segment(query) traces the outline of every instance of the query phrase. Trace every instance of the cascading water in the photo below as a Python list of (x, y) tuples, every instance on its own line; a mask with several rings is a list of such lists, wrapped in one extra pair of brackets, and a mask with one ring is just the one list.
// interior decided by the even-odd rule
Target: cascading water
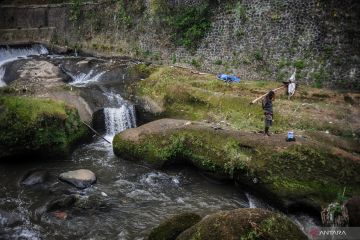
[(87, 73), (82, 73), (75, 75), (72, 74), (68, 72), (67, 73), (72, 79), (73, 81), (69, 84), (80, 87), (85, 85), (91, 82), (95, 82), (99, 81), (101, 77), (107, 71), (103, 71), (98, 73), (94, 73), (94, 70), (91, 70)]
[(40, 45), (33, 45), (32, 47), (22, 48), (0, 48), (0, 87), (3, 87), (7, 85), (3, 79), (4, 78), (6, 69), (4, 65), (7, 63), (17, 60), (19, 58), (27, 58), (28, 56), (32, 56), (37, 55), (37, 56), (41, 55), (48, 54), (48, 51), (44, 46)]
[(136, 127), (136, 119), (134, 106), (126, 101), (118, 94), (110, 92), (110, 93), (105, 94), (113, 107), (104, 108), (105, 122), (106, 130), (106, 134), (108, 138), (112, 138), (116, 134), (127, 129), (131, 128)]
[(135, 107), (131, 106), (124, 105), (119, 108), (104, 108), (106, 127), (107, 135), (113, 136), (115, 134), (130, 128), (136, 127), (134, 120), (135, 116), (134, 112), (134, 108)]
[(6, 84), (3, 80), (3, 79), (5, 75), (5, 68), (4, 67), (0, 67), (0, 87), (2, 87), (6, 86)]
[(26, 57), (34, 55), (41, 55), (48, 54), (48, 51), (44, 46), (40, 45), (34, 45), (34, 46), (26, 48), (0, 48), (0, 66), (1, 66), (6, 63), (9, 62), (16, 60), (21, 57), (25, 58)]

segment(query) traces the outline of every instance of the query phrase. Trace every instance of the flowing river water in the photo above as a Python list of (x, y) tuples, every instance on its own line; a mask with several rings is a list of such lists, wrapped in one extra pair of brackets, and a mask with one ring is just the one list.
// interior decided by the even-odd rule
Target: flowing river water
[[(116, 157), (113, 153), (111, 145), (101, 139), (95, 139), (90, 143), (79, 146), (69, 158), (57, 160), (51, 159), (39, 161), (24, 161), (20, 163), (0, 163), (0, 239), (134, 239), (145, 239), (150, 230), (162, 221), (175, 214), (183, 212), (194, 212), (203, 216), (221, 210), (229, 210), (237, 208), (263, 207), (272, 208), (266, 204), (266, 199), (259, 200), (255, 198), (238, 187), (216, 183), (204, 177), (195, 170), (188, 168), (176, 168), (164, 170), (156, 170)], [(136, 119), (134, 107), (131, 103), (123, 99), (120, 93), (114, 85), (103, 84), (106, 80), (104, 71), (98, 71), (96, 68), (86, 72), (66, 72), (71, 78), (70, 85), (75, 88), (87, 88), (91, 86), (99, 86), (106, 103), (103, 110), (105, 126), (104, 136), (110, 140), (117, 133), (129, 128), (136, 127)], [(94, 172), (98, 178), (96, 184), (84, 190), (78, 190), (58, 180), (58, 175), (63, 172), (83, 168), (88, 169)], [(52, 200), (61, 198), (67, 195), (75, 195), (80, 203), (67, 211), (67, 216), (65, 220), (50, 213), (38, 214), (40, 209)], [(17, 57), (22, 56), (48, 54), (43, 47), (38, 48), (30, 48), (28, 54), (24, 49), (10, 50), (0, 50), (0, 78), (5, 75), (7, 61), (16, 61)], [(42, 169), (49, 172), (49, 177), (46, 183), (29, 187), (20, 186), (20, 182), (23, 176), (35, 169)], [(316, 224), (315, 220), (305, 215), (288, 215), (297, 225), (305, 231)], [(6, 84), (1, 78), (2, 86)]]

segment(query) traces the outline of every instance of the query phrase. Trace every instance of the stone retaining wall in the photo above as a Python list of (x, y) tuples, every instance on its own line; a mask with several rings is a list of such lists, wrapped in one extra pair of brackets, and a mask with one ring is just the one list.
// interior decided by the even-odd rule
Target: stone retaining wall
[[(183, 47), (175, 46), (170, 40), (168, 29), (162, 25), (159, 16), (154, 16), (149, 10), (149, 4), (156, 0), (144, 0), (146, 10), (138, 15), (132, 17), (130, 27), (119, 20), (120, 5), (111, 1), (104, 1), (96, 3), (84, 3), (76, 13), (72, 4), (35, 5), (29, 6), (0, 6), (0, 11), (3, 21), (0, 21), (0, 29), (14, 29), (0, 35), (0, 42), (19, 39), (35, 41), (38, 31), (39, 41), (48, 40), (51, 33), (50, 43), (85, 49), (111, 55), (127, 55), (145, 58), (152, 61), (159, 61), (184, 65), (195, 65), (200, 69), (216, 73), (223, 72), (239, 74), (245, 79), (287, 80), (296, 66), (298, 72), (297, 79), (302, 83), (345, 88), (360, 89), (360, 28), (360, 2), (353, 0), (338, 1), (310, 0), (303, 1), (291, 0), (244, 0), (237, 4), (223, 2), (213, 9), (212, 28), (203, 39), (195, 52), (190, 52)], [(172, 0), (173, 6), (196, 5), (205, 0)], [(51, 29), (45, 34), (42, 29)]]

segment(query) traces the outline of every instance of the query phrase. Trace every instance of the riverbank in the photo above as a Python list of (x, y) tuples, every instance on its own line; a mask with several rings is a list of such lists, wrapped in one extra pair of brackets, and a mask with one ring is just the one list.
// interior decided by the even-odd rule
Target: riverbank
[[(229, 84), (216, 79), (214, 75), (183, 68), (162, 66), (147, 68), (148, 76), (144, 80), (134, 84), (132, 88), (132, 95), (142, 110), (139, 115), (148, 119), (175, 118), (183, 120), (164, 119), (146, 124), (137, 129), (128, 130), (116, 136), (113, 143), (115, 154), (129, 159), (138, 160), (156, 167), (162, 167), (173, 164), (190, 164), (207, 173), (218, 178), (230, 179), (272, 199), (277, 204), (286, 209), (298, 209), (305, 206), (319, 213), (322, 207), (336, 200), (346, 187), (347, 198), (358, 195), (360, 190), (357, 186), (360, 181), (358, 172), (360, 159), (359, 138), (360, 128), (359, 93), (334, 91), (329, 89), (319, 89), (301, 85), (294, 97), (290, 101), (282, 92), (278, 93), (275, 102), (274, 124), (271, 129), (274, 134), (268, 138), (260, 134), (263, 127), (263, 115), (260, 103), (252, 105), (248, 104), (254, 99), (281, 84), (274, 82), (243, 81)], [(290, 143), (285, 141), (288, 130), (295, 131), (296, 142)]]

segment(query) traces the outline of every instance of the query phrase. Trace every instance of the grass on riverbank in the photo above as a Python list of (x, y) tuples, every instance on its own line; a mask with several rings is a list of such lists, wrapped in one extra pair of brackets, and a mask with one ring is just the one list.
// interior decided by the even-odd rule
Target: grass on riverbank
[[(254, 99), (272, 89), (281, 86), (280, 82), (250, 81), (242, 81), (238, 84), (230, 84), (217, 80), (215, 75), (208, 74), (202, 75), (196, 74), (187, 69), (172, 67), (158, 67), (143, 81), (138, 84), (136, 90), (136, 95), (149, 98), (157, 103), (163, 110), (159, 117), (169, 117), (196, 120), (206, 120), (212, 122), (221, 122), (229, 124), (232, 128), (250, 131), (258, 131), (263, 129), (263, 114), (260, 102), (253, 105), (248, 104)], [(302, 131), (327, 131), (331, 134), (353, 139), (360, 137), (360, 111), (358, 107), (360, 94), (352, 93), (343, 93), (325, 89), (318, 89), (300, 85), (295, 97), (289, 101), (282, 90), (277, 93), (277, 97), (274, 103), (274, 125), (271, 131), (278, 132), (285, 132), (289, 130)], [(350, 97), (354, 101), (351, 105), (346, 99)]]

